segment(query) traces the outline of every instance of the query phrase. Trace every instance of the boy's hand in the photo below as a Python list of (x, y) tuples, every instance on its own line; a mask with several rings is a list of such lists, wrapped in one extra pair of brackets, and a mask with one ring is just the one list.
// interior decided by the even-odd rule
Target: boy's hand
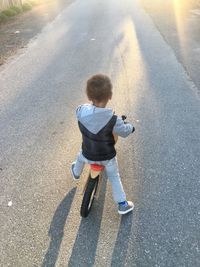
[(126, 115), (122, 115), (121, 117), (125, 125), (126, 124), (129, 122), (125, 121), (127, 118), (127, 116)]
[(124, 122), (127, 118), (127, 116), (123, 115), (121, 117)]
[[(128, 122), (124, 120), (128, 119), (127, 118), (127, 116), (126, 115), (122, 115), (121, 117), (124, 122), (124, 124), (128, 124)], [(133, 125), (132, 134), (135, 130), (135, 127)]]
[(119, 116), (117, 119), (116, 124), (115, 124), (113, 129), (113, 133), (116, 134), (121, 137), (125, 138), (129, 135), (135, 131), (135, 128), (129, 123), (125, 121), (127, 117), (124, 114), (123, 116)]

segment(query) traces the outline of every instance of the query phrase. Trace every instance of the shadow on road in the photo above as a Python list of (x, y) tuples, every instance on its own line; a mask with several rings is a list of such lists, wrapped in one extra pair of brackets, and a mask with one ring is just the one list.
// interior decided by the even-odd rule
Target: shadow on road
[(65, 223), (71, 207), (71, 203), (73, 202), (74, 195), (75, 197), (76, 188), (73, 188), (65, 197), (57, 208), (53, 217), (48, 234), (51, 239), (49, 246), (42, 264), (42, 267), (54, 267), (56, 263), (60, 247), (64, 233), (64, 229)]
[(77, 234), (76, 240), (74, 244), (71, 256), (69, 260), (68, 267), (78, 266), (85, 267), (89, 267), (94, 266), (97, 246), (99, 237), (101, 223), (104, 204), (105, 200), (106, 186), (106, 180), (108, 179), (103, 179), (102, 188), (98, 201), (98, 202), (94, 203), (90, 214), (87, 218), (83, 218), (80, 225), (79, 230)]
[(131, 237), (131, 229), (133, 222), (133, 214), (132, 212), (129, 214), (125, 215), (121, 217), (121, 220), (119, 230), (116, 241), (112, 256), (112, 261), (110, 266), (112, 267), (121, 266), (125, 266), (127, 253), (128, 251), (129, 244), (129, 240)]

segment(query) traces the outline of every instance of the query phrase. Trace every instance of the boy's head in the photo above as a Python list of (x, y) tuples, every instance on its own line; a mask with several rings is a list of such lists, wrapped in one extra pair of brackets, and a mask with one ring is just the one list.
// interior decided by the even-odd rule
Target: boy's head
[(107, 104), (108, 100), (110, 100), (112, 96), (112, 84), (109, 77), (105, 75), (101, 74), (97, 74), (93, 76), (87, 81), (86, 92), (89, 100), (93, 102), (94, 104), (103, 103)]

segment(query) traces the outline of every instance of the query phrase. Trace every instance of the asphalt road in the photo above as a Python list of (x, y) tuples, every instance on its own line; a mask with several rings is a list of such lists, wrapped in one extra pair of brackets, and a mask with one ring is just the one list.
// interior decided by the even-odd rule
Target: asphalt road
[[(101, 266), (172, 267), (176, 266), (196, 267), (200, 266), (200, 159), (200, 100), (197, 88), (177, 59), (171, 47), (166, 42), (149, 17), (136, 1), (92, 0), (83, 1), (77, 0), (60, 14), (52, 23), (48, 24), (20, 55), (0, 69), (0, 83), (1, 87), (0, 100), (0, 173), (1, 177), (0, 198), (0, 266), (27, 267), (46, 266)], [(81, 219), (79, 213), (81, 198), (80, 194), (82, 183), (77, 187), (73, 184), (69, 171), (70, 164), (74, 159), (80, 147), (80, 136), (75, 118), (75, 108), (86, 100), (84, 89), (86, 79), (91, 75), (98, 72), (108, 73), (111, 77), (114, 87), (114, 94), (110, 106), (119, 114), (127, 114), (128, 118), (136, 127), (136, 133), (127, 139), (120, 140), (117, 146), (119, 165), (125, 190), (129, 199), (134, 200), (135, 208), (133, 213), (123, 217), (119, 216), (112, 198), (110, 185), (106, 180), (98, 202), (87, 219)]]

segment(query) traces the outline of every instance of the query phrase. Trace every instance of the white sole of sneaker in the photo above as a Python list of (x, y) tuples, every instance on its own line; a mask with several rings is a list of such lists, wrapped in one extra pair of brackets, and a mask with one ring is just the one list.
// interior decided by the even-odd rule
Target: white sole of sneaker
[(80, 178), (75, 179), (77, 178), (75, 178), (73, 173), (72, 166), (70, 168), (71, 175), (73, 179), (73, 181), (78, 182)]
[(127, 214), (127, 213), (131, 212), (134, 208), (134, 206), (129, 209), (125, 211), (119, 211), (118, 209), (118, 213), (121, 215)]

